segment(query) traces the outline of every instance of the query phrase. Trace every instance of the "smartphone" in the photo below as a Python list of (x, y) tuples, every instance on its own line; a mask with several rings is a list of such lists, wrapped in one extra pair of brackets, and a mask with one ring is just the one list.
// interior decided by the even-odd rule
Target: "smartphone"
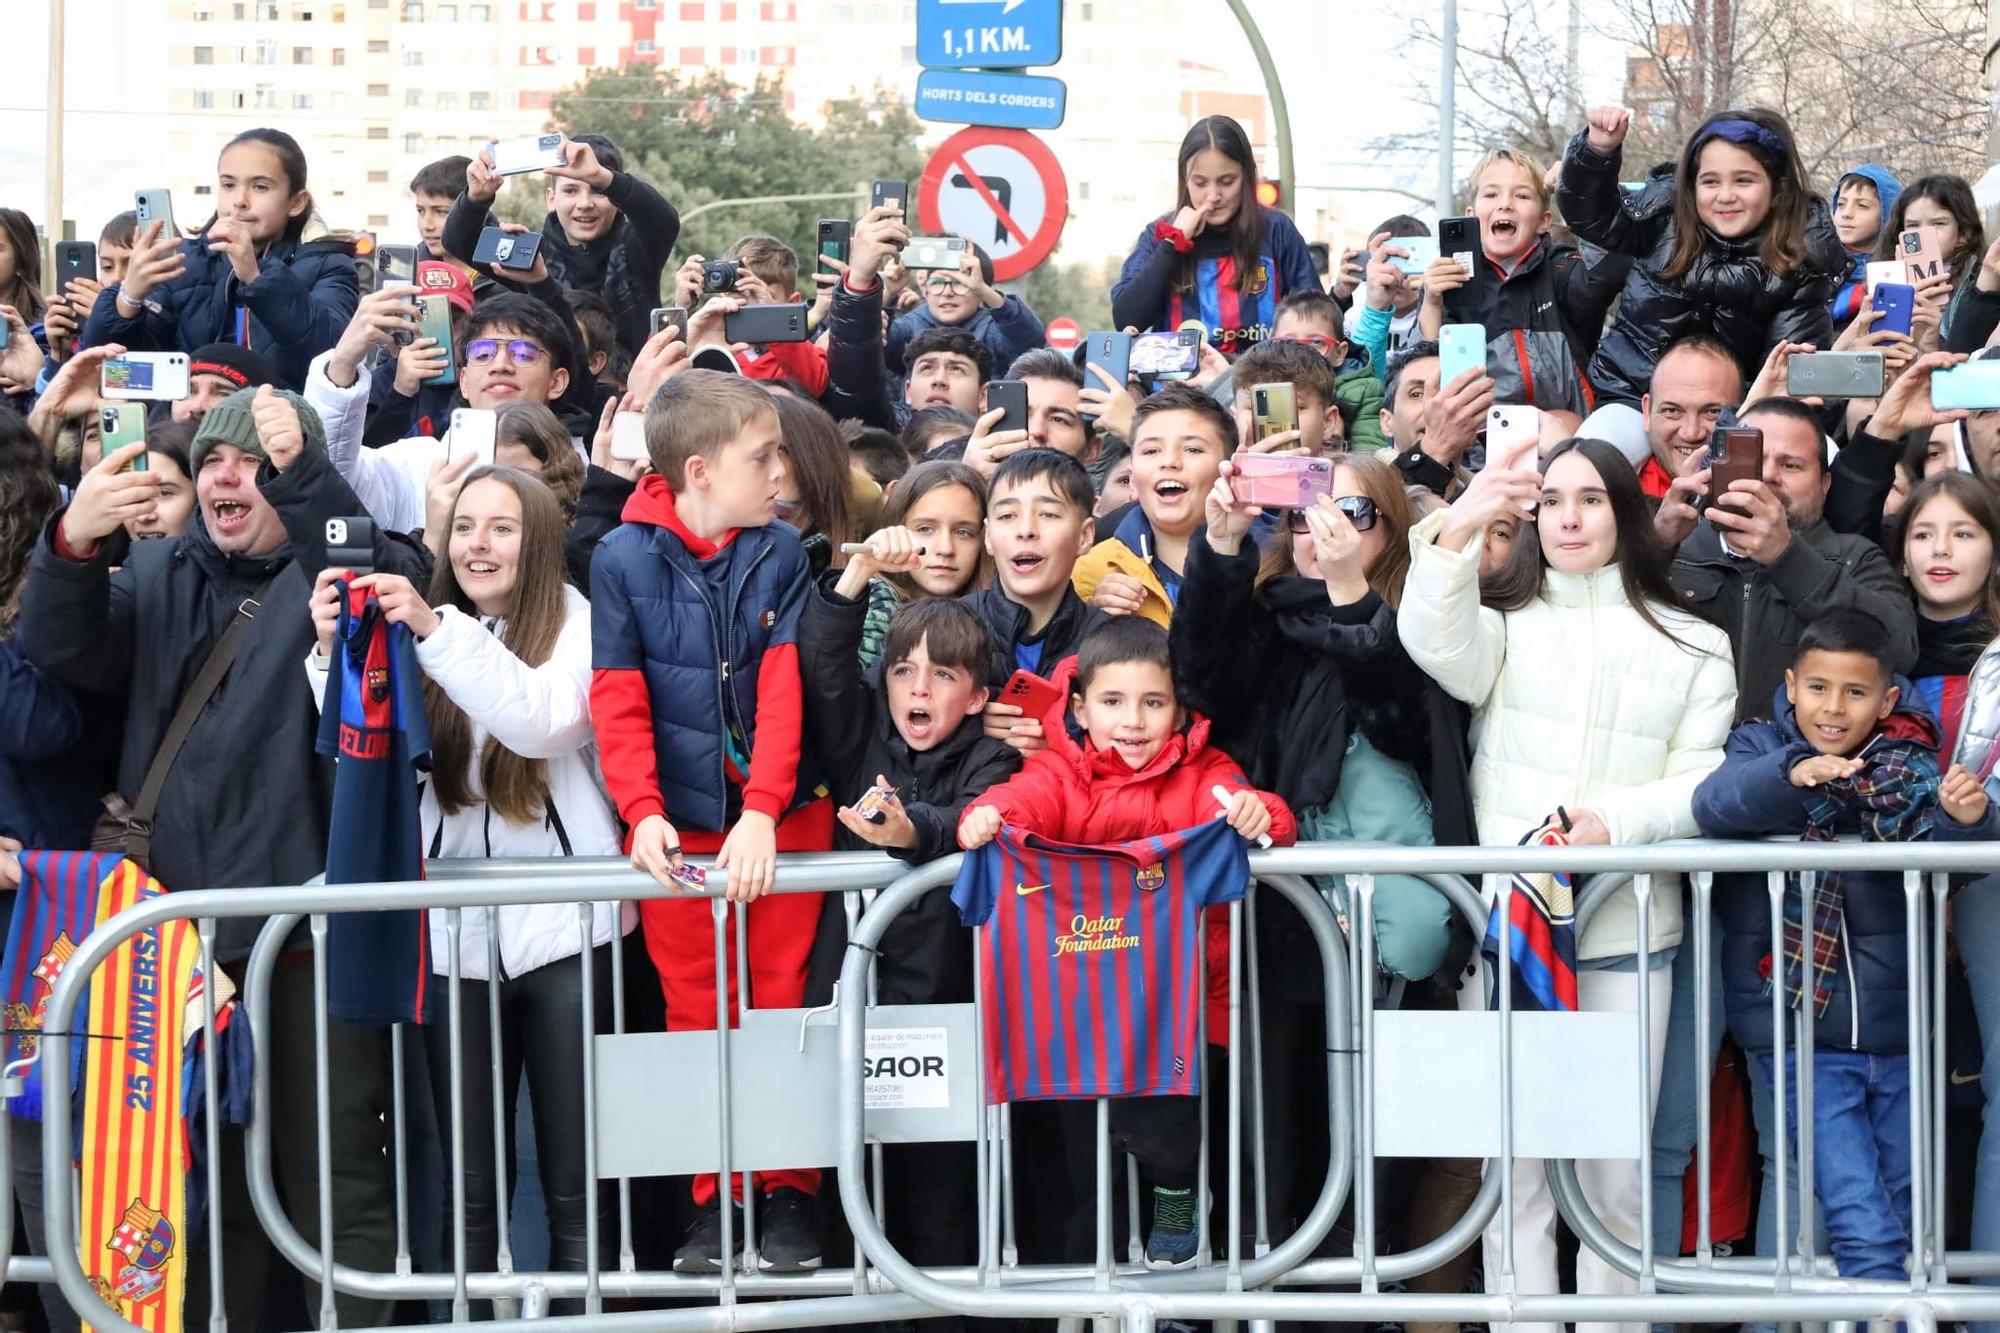
[(1934, 407), (1940, 410), (1964, 409), (1974, 411), (2000, 410), (2000, 360), (1974, 360), (1934, 372), (1931, 378), (1931, 400)]
[(1119, 331), (1094, 331), (1087, 335), (1085, 346), (1085, 366), (1095, 365), (1112, 378), (1101, 387), (1115, 391), (1125, 387), (1130, 379), (1133, 342), (1132, 336)]
[(1258, 443), (1278, 433), (1298, 430), (1298, 417), (1294, 384), (1287, 382), (1259, 384), (1252, 389), (1252, 443)]
[(1761, 429), (1740, 427), (1716, 427), (1711, 434), (1707, 465), (1711, 474), (1707, 496), (1695, 507), (1703, 512), (1712, 505), (1737, 514), (1748, 514), (1740, 506), (1724, 503), (1718, 499), (1735, 480), (1762, 480), (1763, 438)]
[(1878, 284), (1871, 299), (1871, 307), (1886, 312), (1871, 326), (1871, 331), (1878, 332), (1886, 330), (1909, 336), (1912, 331), (1915, 295), (1915, 289), (1905, 282)]
[(174, 219), (169, 190), (164, 187), (139, 189), (135, 194), (136, 233), (143, 233), (150, 223), (156, 220), (164, 220), (161, 239), (177, 238), (181, 235)]
[(1900, 233), (1898, 250), (1905, 268), (1907, 282), (1913, 286), (1923, 279), (1945, 272), (1945, 261), (1934, 230), (1929, 228), (1911, 228)]
[(456, 408), (451, 412), (449, 430), (445, 441), (447, 458), (454, 459), (468, 452), (475, 455), (479, 465), (490, 465), (494, 463), (497, 431), (497, 413), (490, 409)]
[(1187, 380), (1197, 372), (1202, 334), (1199, 329), (1179, 329), (1172, 332), (1151, 332), (1138, 335), (1132, 344), (1129, 356), (1129, 370), (1132, 375), (1160, 382)]
[(1405, 251), (1405, 257), (1390, 257), (1389, 262), (1408, 276), (1420, 276), (1439, 256), (1440, 250), (1437, 238), (1426, 236), (1392, 238), (1386, 243), (1386, 247), (1392, 247)]
[(1876, 288), (1885, 283), (1906, 283), (1908, 279), (1907, 268), (1901, 260), (1869, 261), (1864, 268), (1865, 294), (1871, 302)]
[(1507, 404), (1496, 405), (1489, 409), (1486, 428), (1486, 455), (1489, 459), (1506, 457), (1510, 451), (1531, 440), (1539, 446), (1541, 431), (1541, 413), (1536, 407)]
[(539, 135), (491, 142), (488, 149), (497, 175), (508, 176), (538, 172), (548, 167), (564, 165), (564, 135), (558, 131)]
[(1793, 396), (1816, 396), (1826, 398), (1861, 398), (1880, 397), (1885, 387), (1884, 355), (1878, 351), (1795, 354), (1787, 360), (1786, 394)]
[(888, 205), (893, 205), (908, 215), (908, 183), (902, 180), (877, 179), (872, 183), (870, 197), (870, 210)]
[(189, 356), (184, 353), (132, 352), (120, 357), (109, 358), (101, 365), (101, 396), (123, 400), (139, 399), (170, 401), (187, 397), (189, 392)]
[[(146, 431), (146, 410), (142, 405), (132, 402), (108, 402), (100, 407), (101, 445), (101, 456), (108, 456), (119, 449), (144, 440)], [(148, 467), (147, 453), (141, 452), (129, 466), (128, 471), (145, 471)]]
[(800, 302), (754, 304), (724, 315), (724, 336), (730, 342), (765, 344), (805, 341), (806, 337), (806, 305)]
[(1448, 324), (1441, 328), (1438, 341), (1440, 362), (1438, 383), (1441, 390), (1451, 385), (1468, 370), (1484, 370), (1487, 363), (1487, 342), (1483, 326), (1474, 324)]
[(997, 702), (1022, 708), (1024, 716), (1032, 718), (1043, 718), (1066, 701), (1060, 688), (1044, 678), (1025, 670), (1017, 670), (1002, 687)]
[(1459, 216), (1441, 219), (1437, 226), (1438, 253), (1458, 259), (1470, 278), (1474, 270), (1473, 266), (1481, 250), (1479, 219), (1473, 216)]
[(686, 337), (689, 318), (689, 311), (685, 307), (671, 306), (655, 308), (650, 312), (649, 321), (650, 334), (657, 334), (664, 328), (671, 327), (676, 328), (684, 341)]
[(1273, 509), (1302, 509), (1312, 507), (1320, 496), (1330, 495), (1333, 481), (1334, 462), (1326, 458), (1240, 453), (1232, 461), (1234, 473), (1230, 481), (1231, 493), (1239, 506)]
[(457, 382), (456, 353), (452, 337), (450, 300), (442, 295), (424, 295), (416, 298), (419, 315), (418, 336), (434, 338), (446, 354), (446, 364), (441, 372), (422, 381), (426, 384), (452, 384)]
[(324, 528), (325, 546), (325, 567), (343, 569), (356, 576), (374, 573), (375, 526), (372, 518), (363, 516), (327, 518)]
[(849, 260), (852, 231), (852, 223), (844, 219), (821, 219), (818, 223), (818, 255), (823, 258), (832, 259), (844, 264)]
[(997, 408), (1004, 409), (1005, 414), (993, 428), (993, 432), (1027, 431), (1029, 422), (1028, 388), (1024, 380), (1003, 379), (991, 381), (987, 383), (984, 410), (989, 412)]
[(383, 285), (411, 284), (415, 282), (419, 247), (410, 245), (380, 245), (377, 249), (377, 268)]
[(472, 257), (474, 261), (513, 271), (526, 272), (534, 266), (542, 239), (540, 232), (509, 233), (496, 226), (488, 226), (481, 231)]
[(959, 270), (967, 251), (967, 243), (963, 237), (914, 237), (903, 252), (903, 262), (906, 268), (913, 270)]
[(55, 291), (59, 295), (65, 291), (69, 282), (79, 278), (96, 281), (98, 277), (96, 243), (81, 241), (58, 241), (54, 248), (55, 271)]
[(613, 415), (613, 432), (610, 450), (612, 459), (628, 462), (646, 461), (649, 457), (644, 427), (645, 413), (620, 411)]

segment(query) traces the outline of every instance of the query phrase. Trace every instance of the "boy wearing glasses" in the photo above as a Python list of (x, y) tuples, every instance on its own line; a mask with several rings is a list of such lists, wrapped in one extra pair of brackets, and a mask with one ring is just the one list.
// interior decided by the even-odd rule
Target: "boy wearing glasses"
[[(1302, 343), (1321, 355), (1335, 372), (1330, 404), (1339, 409), (1326, 415), (1325, 441), (1330, 451), (1374, 452), (1388, 443), (1380, 425), (1383, 389), (1365, 351), (1351, 357), (1340, 309), (1332, 298), (1312, 289), (1292, 292), (1280, 301), (1274, 313), (1273, 336), (1275, 341)], [(1236, 384), (1245, 384), (1239, 363)]]
[[(335, 348), (313, 360), (304, 394), (326, 424), (329, 456), (376, 522), (389, 532), (420, 532), (426, 527), (426, 494), (434, 466), (442, 462), (462, 473), (473, 463), (457, 464), (448, 437), (412, 436), (375, 449), (360, 447), (367, 414), (369, 379), (359, 372), (368, 352), (375, 346), (393, 346), (398, 333), (415, 331), (406, 290), (389, 289), (366, 296)], [(467, 407), (494, 410), (516, 402), (554, 403), (568, 387), (575, 346), (571, 329), (547, 304), (525, 295), (504, 292), (480, 302), (466, 320), (459, 341), (459, 382)], [(539, 468), (523, 446), (500, 446), (493, 461)]]
[(993, 263), (981, 248), (971, 242), (958, 270), (930, 270), (913, 274), (925, 302), (897, 318), (890, 327), (886, 359), (891, 366), (904, 364), (905, 349), (919, 335), (937, 328), (961, 328), (989, 350), (994, 365), (1007, 365), (1026, 352), (1045, 344), (1044, 324), (1018, 296), (1003, 294), (993, 287)]

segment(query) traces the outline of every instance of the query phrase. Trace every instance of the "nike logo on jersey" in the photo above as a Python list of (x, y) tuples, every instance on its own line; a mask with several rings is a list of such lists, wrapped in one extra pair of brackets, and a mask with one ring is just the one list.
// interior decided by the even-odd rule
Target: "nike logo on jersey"
[(1036, 885), (1028, 885), (1017, 882), (1016, 891), (1018, 896), (1028, 896), (1046, 890), (1052, 886), (1049, 882)]

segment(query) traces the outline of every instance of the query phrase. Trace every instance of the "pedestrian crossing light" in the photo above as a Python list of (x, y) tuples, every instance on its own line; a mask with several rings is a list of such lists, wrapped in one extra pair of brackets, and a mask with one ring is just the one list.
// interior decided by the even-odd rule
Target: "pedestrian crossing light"
[(1259, 181), (1256, 187), (1256, 199), (1259, 204), (1267, 208), (1275, 208), (1280, 205), (1282, 193), (1278, 183), (1267, 179)]

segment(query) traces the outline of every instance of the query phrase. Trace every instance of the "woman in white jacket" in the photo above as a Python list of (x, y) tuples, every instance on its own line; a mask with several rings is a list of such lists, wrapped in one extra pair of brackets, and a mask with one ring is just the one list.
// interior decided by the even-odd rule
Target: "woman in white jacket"
[[(485, 466), (469, 473), (444, 526), (449, 538), (427, 598), (399, 576), (368, 575), (387, 621), (407, 625), (416, 637), (432, 744), (432, 773), (420, 790), (425, 853), (432, 858), (551, 857), (619, 854), (620, 836), (597, 770), (588, 702), (591, 662), (589, 603), (565, 582), (561, 508), (542, 481), (518, 469)], [(574, 905), (548, 904), (497, 908), (502, 1116), (511, 1189), (513, 1109), (524, 1069), (529, 1080), (554, 1270), (580, 1271), (587, 1256), (583, 1150), (580, 931)], [(468, 1260), (473, 1271), (492, 1271), (497, 1243), (488, 913), (465, 911), (460, 934), (461, 984), (456, 998), (445, 984), (431, 988), (424, 1029), (440, 1126), (450, 1124), (449, 1018), (454, 997), (460, 1005)], [(631, 903), (595, 903), (590, 956), (598, 1031), (610, 1024), (610, 951), (636, 921)], [(323, 573), (312, 604), (320, 645), (308, 663), (319, 698), (338, 609), (337, 569)], [(450, 968), (445, 913), (430, 914), (434, 969), (442, 975)], [(449, 1253), (451, 1195), (446, 1193), (445, 1234)]]
[[(1667, 580), (1668, 554), (1657, 542), (1635, 474), (1621, 453), (1601, 442), (1577, 439), (1558, 445), (1535, 471), (1531, 442), (1479, 474), (1456, 503), (1412, 529), (1412, 563), (1397, 625), (1414, 663), (1473, 709), (1471, 787), (1481, 843), (1512, 846), (1562, 807), (1573, 820), (1572, 843), (1632, 845), (1696, 835), (1691, 796), (1701, 779), (1719, 764), (1735, 707), (1731, 646), (1721, 630), (1697, 618)], [(1637, 898), (1626, 887), (1598, 912), (1578, 941), (1579, 1004), (1583, 1010), (1637, 1012)], [(1516, 1291), (1557, 1291), (1553, 1203), (1540, 1160), (1515, 1161)], [(1674, 884), (1656, 882), (1651, 896), (1649, 993), (1653, 1087), (1657, 1093), (1671, 991), (1670, 961), (1681, 936), (1680, 896)], [(1581, 1182), (1596, 1211), (1625, 1241), (1637, 1243), (1642, 1161), (1579, 1161)], [(1489, 525), (1512, 512), (1529, 516), (1505, 562), (1481, 581), (1481, 556)], [(1588, 1292), (1632, 1292), (1636, 1285), (1584, 1248), (1578, 1259), (1578, 1288)], [(1484, 1237), (1489, 1291), (1501, 1272), (1498, 1218)], [(1483, 984), (1469, 984), (1460, 992), (1466, 1008), (1484, 1007)], [(1579, 1331), (1620, 1326), (1579, 1324)], [(1488, 876), (1489, 898), (1501, 877)]]

